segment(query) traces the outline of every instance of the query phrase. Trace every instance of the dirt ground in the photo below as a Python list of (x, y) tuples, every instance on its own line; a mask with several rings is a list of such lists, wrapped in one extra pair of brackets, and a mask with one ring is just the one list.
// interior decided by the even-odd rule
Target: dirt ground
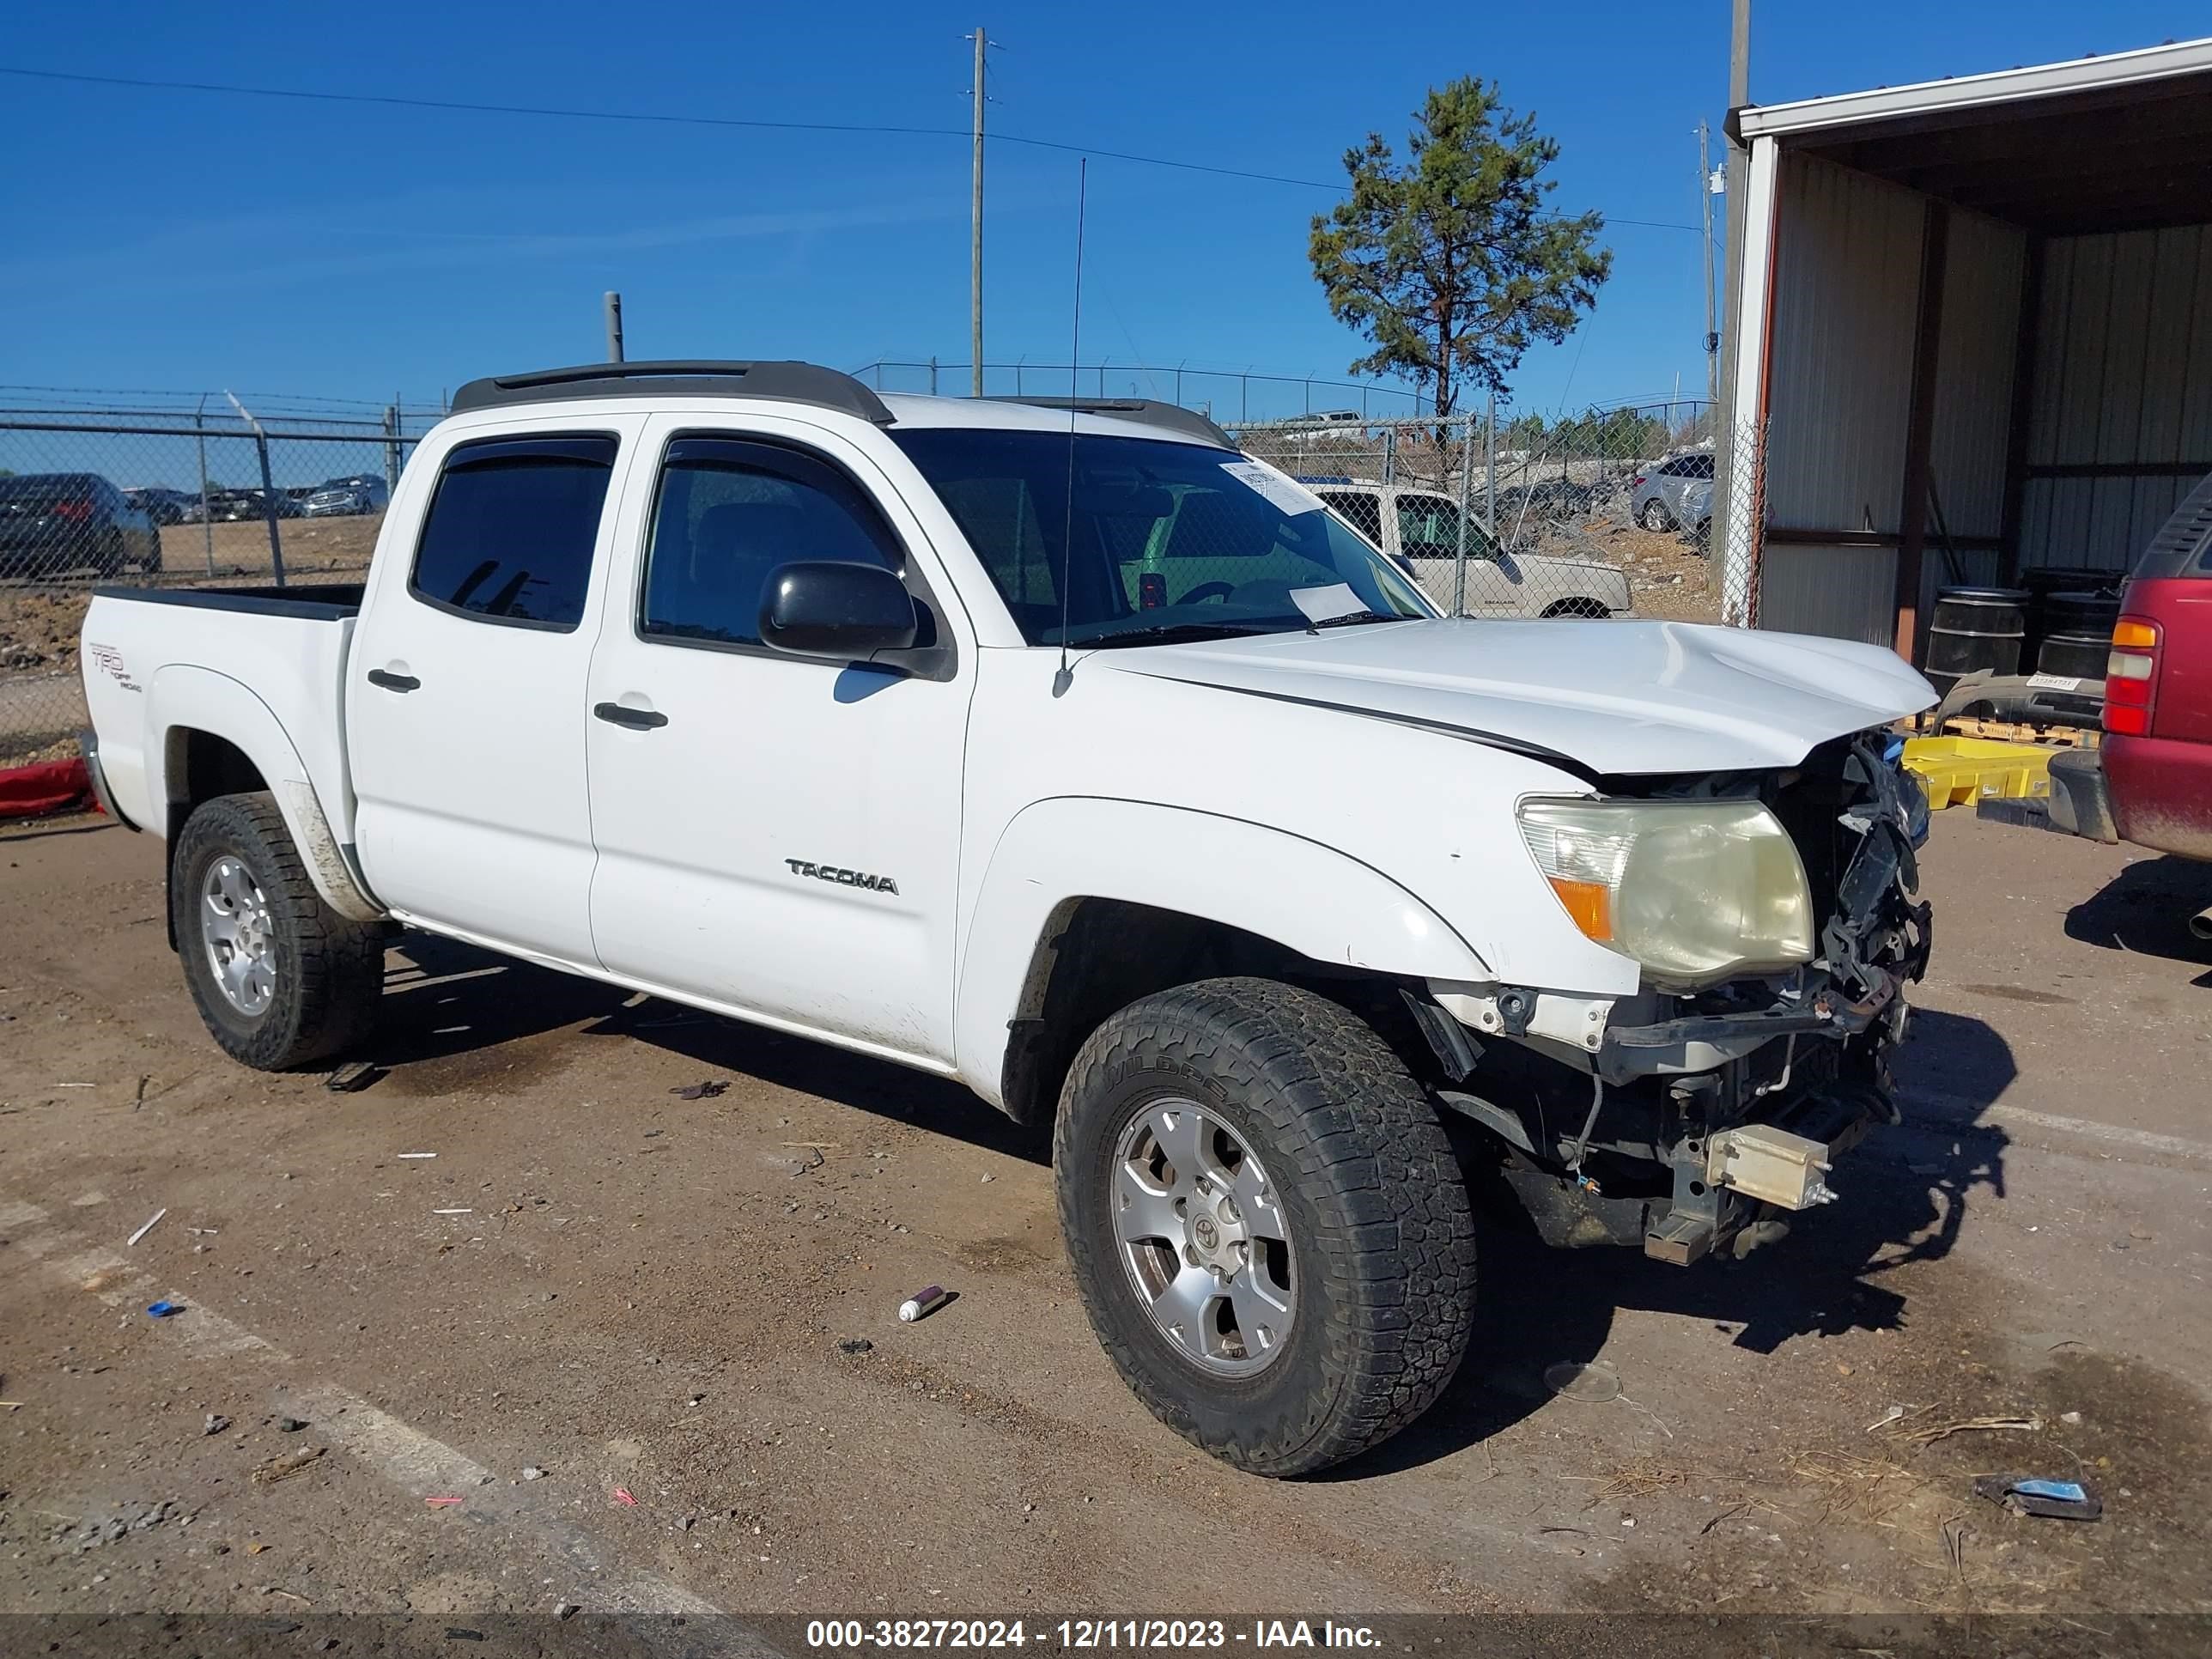
[[(203, 1035), (164, 943), (159, 845), (94, 820), (39, 827), (0, 846), (0, 1613), (542, 1614), (556, 1607), (846, 1617), (1611, 1613), (2043, 1614), (2037, 1630), (2113, 1632), (2116, 1615), (2212, 1612), (2212, 1302), (2211, 952), (2183, 923), (2212, 896), (2212, 870), (1988, 823), (1952, 810), (1924, 855), (1938, 949), (1902, 1070), (1908, 1115), (1835, 1173), (1844, 1199), (1751, 1259), (1675, 1270), (1614, 1251), (1548, 1255), (1500, 1223), (1485, 1231), (1481, 1328), (1458, 1383), (1414, 1431), (1323, 1480), (1271, 1485), (1212, 1464), (1149, 1417), (1117, 1382), (1086, 1326), (1058, 1241), (1045, 1152), (957, 1089), (899, 1070), (419, 937), (392, 950), (377, 1079), (358, 1094), (237, 1069)], [(2016, 1519), (1969, 1492), (1974, 1475), (2003, 1469), (2091, 1482), (2108, 1507), (2097, 1523)], [(900, 1298), (935, 1282), (958, 1297), (921, 1324), (896, 1322)], [(1544, 1380), (1560, 1361), (1598, 1368), (1565, 1395)], [(712, 1079), (727, 1091), (690, 1101), (671, 1091)]]

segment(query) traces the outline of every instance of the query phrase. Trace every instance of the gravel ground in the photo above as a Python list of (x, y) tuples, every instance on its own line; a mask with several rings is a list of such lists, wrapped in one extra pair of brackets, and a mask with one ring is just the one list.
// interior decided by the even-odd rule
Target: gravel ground
[[(1601, 1611), (2037, 1613), (2104, 1630), (2116, 1613), (2212, 1611), (2208, 1417), (2212, 954), (2182, 923), (2212, 896), (2212, 871), (1943, 813), (1925, 860), (1938, 951), (1903, 1067), (1909, 1115), (1836, 1173), (1844, 1199), (1752, 1259), (1674, 1270), (1613, 1251), (1548, 1256), (1500, 1225), (1485, 1234), (1480, 1329), (1460, 1382), (1416, 1430), (1325, 1480), (1271, 1485), (1212, 1464), (1151, 1419), (1111, 1376), (1072, 1293), (1042, 1151), (979, 1103), (932, 1079), (416, 936), (392, 949), (376, 1080), (355, 1094), (232, 1066), (203, 1036), (164, 945), (158, 845), (90, 821), (0, 840), (0, 1612), (492, 1615), (585, 1608), (878, 1616)], [(1969, 1492), (1974, 1475), (2003, 1468), (2093, 1481), (2109, 1508), (2097, 1524), (2015, 1519)], [(1617, 1376), (1619, 1398), (1555, 1396), (1543, 1374), (1564, 1360)], [(959, 1293), (932, 1319), (902, 1327), (897, 1301), (931, 1282)], [(1986, 1416), (2040, 1425), (1913, 1437)], [(727, 1091), (688, 1101), (671, 1091), (710, 1079)]]

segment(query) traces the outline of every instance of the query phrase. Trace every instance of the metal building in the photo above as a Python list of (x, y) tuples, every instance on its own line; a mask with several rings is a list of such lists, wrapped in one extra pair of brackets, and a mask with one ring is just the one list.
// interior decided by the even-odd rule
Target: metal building
[(2212, 470), (2212, 39), (2098, 58), (1734, 112), (1730, 125), (1749, 151), (1732, 393), (1738, 434), (1764, 428), (1765, 466), (1735, 468), (1726, 545), (1730, 592), (1755, 592), (1757, 625), (1887, 643), (1912, 658), (1938, 586), (2011, 580), (2036, 566), (2125, 569), (2191, 482)]

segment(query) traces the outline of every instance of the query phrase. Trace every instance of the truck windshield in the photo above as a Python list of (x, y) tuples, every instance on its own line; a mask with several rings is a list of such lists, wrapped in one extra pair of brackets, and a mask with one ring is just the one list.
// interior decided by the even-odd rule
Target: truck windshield
[(1076, 434), (1044, 431), (921, 428), (890, 434), (937, 491), (974, 549), (1030, 645), (1051, 645), (1066, 643), (1099, 646), (1306, 629), (1310, 615), (1325, 621), (1392, 620), (1434, 616), (1411, 581), (1299, 487), (1243, 457), (1217, 448), (1142, 438)]

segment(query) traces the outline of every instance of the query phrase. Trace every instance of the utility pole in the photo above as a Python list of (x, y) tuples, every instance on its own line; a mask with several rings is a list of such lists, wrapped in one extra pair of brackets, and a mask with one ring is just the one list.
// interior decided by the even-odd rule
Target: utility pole
[(972, 96), (971, 258), (971, 396), (981, 399), (984, 393), (983, 301), (983, 210), (987, 51), (989, 44), (984, 27), (979, 24), (970, 37), (974, 48)]
[[(1745, 343), (1741, 336), (1741, 295), (1747, 222), (1748, 154), (1731, 127), (1726, 162), (1727, 231), (1725, 285), (1729, 298), (1724, 313), (1719, 378), (1713, 412), (1716, 471), (1716, 535), (1723, 557), (1723, 623), (1749, 627), (1756, 612), (1750, 553), (1760, 527), (1753, 520), (1759, 504), (1753, 500), (1761, 434), (1757, 431), (1758, 409), (1738, 410), (1735, 397), (1738, 365)], [(1751, 0), (1732, 0), (1729, 94), (1730, 112), (1747, 106)]]
[(606, 361), (615, 363), (624, 362), (624, 348), (621, 296), (618, 291), (605, 292), (603, 298), (606, 344)]
[(1711, 204), (1713, 194), (1709, 154), (1709, 125), (1702, 117), (1698, 128), (1698, 186), (1701, 210), (1706, 330), (1704, 342), (1708, 367), (1707, 393), (1709, 403), (1717, 399), (1718, 386), (1718, 345)]

